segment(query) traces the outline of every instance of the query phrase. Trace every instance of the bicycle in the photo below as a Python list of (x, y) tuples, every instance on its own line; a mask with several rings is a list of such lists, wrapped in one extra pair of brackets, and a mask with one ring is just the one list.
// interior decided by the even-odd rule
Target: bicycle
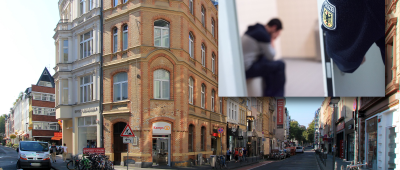
[(90, 170), (92, 167), (92, 163), (93, 165), (92, 161), (86, 158), (84, 157), (86, 156), (82, 156), (82, 160), (81, 158), (80, 163), (79, 165), (82, 170)]
[(215, 168), (224, 169), (222, 168), (227, 168), (226, 159), (225, 161), (225, 156), (221, 155), (219, 156), (217, 156), (215, 167)]
[(369, 164), (367, 163), (363, 164), (359, 164), (353, 165), (348, 165), (346, 166), (346, 170), (359, 170), (361, 166), (366, 166)]
[(69, 162), (68, 162), (66, 166), (67, 166), (67, 169), (72, 170), (78, 170), (80, 169), (79, 165), (80, 163), (80, 159), (79, 161), (78, 155), (74, 155), (76, 156), (72, 156)]

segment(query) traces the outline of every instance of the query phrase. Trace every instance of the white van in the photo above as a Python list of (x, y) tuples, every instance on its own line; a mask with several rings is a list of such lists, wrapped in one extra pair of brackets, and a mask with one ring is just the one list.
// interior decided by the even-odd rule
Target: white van
[(51, 169), (50, 153), (49, 149), (49, 145), (47, 142), (29, 141), (20, 141), (19, 146), (17, 149), (18, 155), (17, 168), (19, 169), (32, 168)]

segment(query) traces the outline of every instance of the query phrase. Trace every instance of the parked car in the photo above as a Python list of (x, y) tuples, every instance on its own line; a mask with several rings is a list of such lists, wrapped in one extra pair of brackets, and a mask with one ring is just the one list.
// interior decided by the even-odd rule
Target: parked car
[(304, 148), (301, 146), (297, 146), (296, 149), (296, 153), (300, 152), (298, 153), (304, 153)]
[(47, 169), (51, 170), (50, 153), (48, 147), (48, 143), (46, 142), (30, 141), (20, 141), (20, 143), (17, 149), (18, 154), (17, 169), (34, 168)]
[(284, 149), (284, 152), (286, 156), (286, 158), (289, 158), (291, 155), (290, 150)]

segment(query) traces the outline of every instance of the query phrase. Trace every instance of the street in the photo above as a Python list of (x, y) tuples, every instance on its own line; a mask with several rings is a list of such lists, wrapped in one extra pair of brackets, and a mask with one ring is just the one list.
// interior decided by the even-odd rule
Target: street
[(315, 152), (311, 149), (313, 148), (306, 148), (304, 152), (305, 153), (298, 153), (295, 155), (280, 161), (269, 161), (261, 162), (257, 164), (245, 167), (243, 167), (237, 170), (290, 170), (294, 170), (292, 169), (301, 170), (317, 170), (319, 169), (315, 155)]
[(2, 146), (0, 146), (0, 169), (7, 170), (12, 169), (12, 170), (16, 169), (17, 155), (18, 155), (16, 151), (14, 149)]

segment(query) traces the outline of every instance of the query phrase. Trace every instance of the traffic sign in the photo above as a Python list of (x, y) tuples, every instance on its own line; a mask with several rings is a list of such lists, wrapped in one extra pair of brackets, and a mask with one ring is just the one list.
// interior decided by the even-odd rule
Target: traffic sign
[(218, 131), (219, 133), (223, 133), (223, 128), (219, 128)]
[(123, 142), (124, 144), (133, 143), (134, 141), (134, 137), (123, 137)]
[(120, 136), (123, 137), (135, 137), (135, 136), (130, 127), (128, 123), (122, 132)]

